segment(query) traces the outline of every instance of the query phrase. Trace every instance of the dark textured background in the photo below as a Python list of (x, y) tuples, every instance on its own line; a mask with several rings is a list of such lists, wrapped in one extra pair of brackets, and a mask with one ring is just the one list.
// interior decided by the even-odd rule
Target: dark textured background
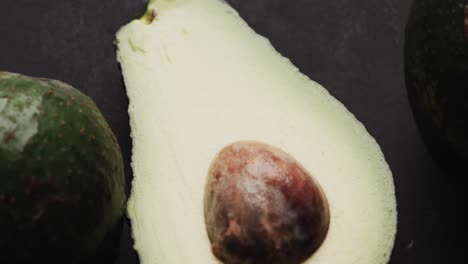
[[(256, 31), (269, 38), (277, 49), (292, 60), (302, 71), (323, 85), (361, 120), (380, 144), (394, 174), (399, 210), (399, 230), (391, 263), (400, 264), (407, 263), (418, 264), (461, 263), (460, 254), (455, 240), (456, 220), (456, 208), (455, 195), (447, 178), (432, 160), (423, 143), (416, 127), (408, 104), (404, 82), (403, 61), (404, 29), (410, 6), (410, 0), (327, 0), (231, 0), (230, 2)], [(128, 184), (132, 177), (130, 165), (131, 145), (127, 111), (128, 101), (115, 57), (114, 35), (120, 26), (143, 14), (146, 4), (144, 0), (0, 0), (0, 70), (58, 79), (69, 83), (92, 97), (103, 112), (117, 136), (124, 154)], [(127, 223), (122, 240), (121, 251), (117, 264), (134, 264), (138, 263), (132, 244)]]

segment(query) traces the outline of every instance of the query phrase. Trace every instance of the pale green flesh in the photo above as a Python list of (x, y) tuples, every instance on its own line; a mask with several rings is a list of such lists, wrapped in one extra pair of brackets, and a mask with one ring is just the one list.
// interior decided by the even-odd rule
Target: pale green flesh
[(134, 147), (132, 164), (134, 179), (128, 212), (131, 219), (136, 248), (143, 264), (203, 264), (218, 263), (211, 251), (203, 215), (204, 186), (209, 166), (217, 152), (226, 145), (239, 140), (258, 140), (282, 149), (297, 159), (320, 183), (329, 200), (331, 213), (331, 223), (328, 235), (322, 247), (305, 263), (310, 264), (376, 264), (387, 263), (393, 246), (396, 229), (396, 206), (392, 175), (377, 143), (351, 114), (321, 86), (302, 74), (290, 62), (275, 51), (268, 41), (253, 32), (231, 7), (217, 0), (155, 0), (148, 7), (157, 11), (157, 19), (148, 25), (144, 19), (131, 22), (118, 33), (118, 53), (130, 102), (129, 109)]

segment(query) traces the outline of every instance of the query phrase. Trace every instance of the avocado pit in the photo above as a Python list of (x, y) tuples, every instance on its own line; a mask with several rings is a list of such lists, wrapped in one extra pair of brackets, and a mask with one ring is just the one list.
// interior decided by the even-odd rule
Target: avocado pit
[(322, 244), (328, 231), (330, 218), (328, 202), (324, 193), (319, 185), (305, 169), (290, 155), (279, 149), (259, 142), (247, 141), (241, 141), (227, 146), (218, 154), (210, 168), (206, 184), (204, 206), (205, 222), (213, 253), (217, 258), (225, 263), (261, 263), (288, 264), (301, 263), (311, 256)]

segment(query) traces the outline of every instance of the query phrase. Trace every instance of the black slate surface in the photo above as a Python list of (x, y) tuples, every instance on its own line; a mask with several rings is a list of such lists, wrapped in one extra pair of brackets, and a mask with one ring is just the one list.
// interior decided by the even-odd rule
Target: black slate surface
[[(456, 218), (456, 195), (449, 179), (432, 160), (418, 132), (407, 100), (404, 82), (403, 61), (404, 29), (411, 1), (385, 0), (380, 1), (366, 0), (249, 0), (231, 0), (230, 2), (256, 31), (269, 38), (278, 50), (293, 61), (302, 71), (323, 85), (362, 121), (379, 143), (394, 174), (397, 194), (399, 215), (398, 234), (391, 263), (398, 264), (410, 263), (415, 264), (461, 263), (461, 253), (454, 238), (458, 225)], [(120, 26), (143, 14), (146, 4), (145, 0), (1, 0), (0, 5), (0, 70), (17, 72), (29, 75), (60, 79), (80, 89), (94, 99), (116, 134), (124, 155), (128, 184), (132, 176), (130, 165), (131, 144), (127, 110), (128, 101), (115, 57), (114, 36)], [(125, 227), (118, 264), (135, 264), (139, 261), (133, 249), (128, 222)]]

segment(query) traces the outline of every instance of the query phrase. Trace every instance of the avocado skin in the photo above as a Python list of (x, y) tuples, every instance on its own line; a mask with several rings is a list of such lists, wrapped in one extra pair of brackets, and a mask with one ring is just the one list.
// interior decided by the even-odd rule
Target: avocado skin
[(405, 50), (405, 66), (406, 84), (409, 100), (417, 123), (425, 142), (433, 156), (448, 173), (457, 173), (468, 160), (468, 36), (468, 28), (464, 21), (468, 13), (468, 0), (415, 0), (412, 7), (406, 29)]
[[(21, 119), (21, 114), (12, 118), (7, 109), (25, 109), (36, 102), (40, 102), (33, 117), (37, 125), (37, 131), (22, 148), (18, 146), (18, 141), (15, 137), (20, 135), (21, 131), (8, 131), (0, 122), (0, 230), (0, 263), (35, 263), (43, 261), (47, 263), (87, 263), (97, 254), (98, 248), (107, 248), (101, 242), (107, 237), (114, 237), (118, 239), (125, 207), (125, 185), (122, 156), (116, 139), (105, 119), (91, 98), (87, 97), (76, 89), (62, 82), (49, 79), (34, 78), (14, 73), (0, 72), (0, 114), (19, 124)], [(112, 241), (106, 243), (119, 244)]]

